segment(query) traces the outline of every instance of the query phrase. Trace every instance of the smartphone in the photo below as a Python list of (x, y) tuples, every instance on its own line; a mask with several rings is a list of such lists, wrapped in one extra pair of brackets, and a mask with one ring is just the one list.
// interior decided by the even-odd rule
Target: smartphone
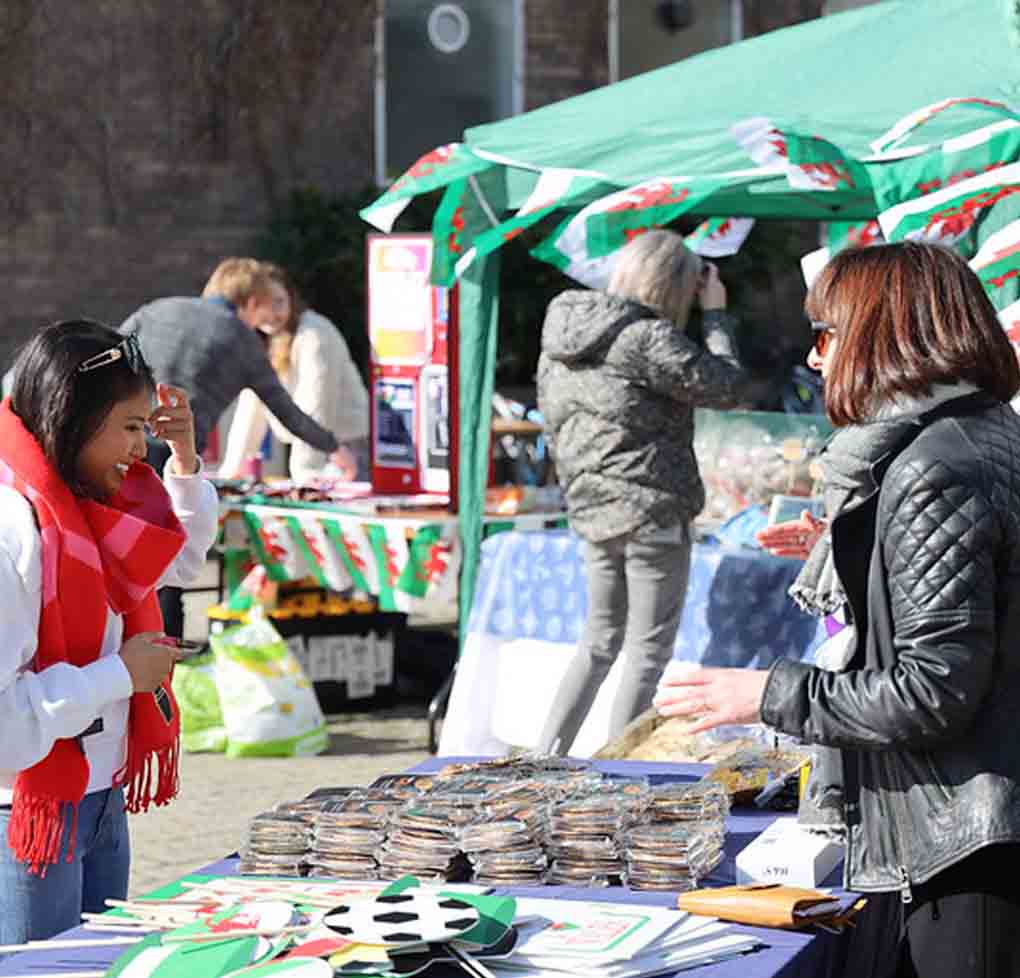
[(153, 644), (161, 645), (179, 649), (186, 655), (190, 655), (205, 649), (208, 643), (205, 641), (199, 641), (172, 637), (174, 636), (164, 636), (153, 640)]

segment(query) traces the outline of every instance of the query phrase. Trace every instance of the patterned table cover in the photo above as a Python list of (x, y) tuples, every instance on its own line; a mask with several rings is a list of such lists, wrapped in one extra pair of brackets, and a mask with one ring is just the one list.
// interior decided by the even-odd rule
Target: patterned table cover
[[(502, 754), (511, 746), (532, 747), (580, 638), (587, 607), (581, 540), (567, 530), (551, 530), (541, 533), (505, 533), (484, 542), (477, 589), (439, 745), (440, 754)], [(810, 661), (824, 634), (823, 622), (801, 612), (786, 594), (802, 562), (773, 557), (758, 550), (698, 542), (694, 545), (687, 595), (673, 657), (709, 665), (766, 668), (780, 655)], [(570, 753), (587, 757), (609, 740), (608, 710), (620, 676), (621, 658), (607, 677)]]

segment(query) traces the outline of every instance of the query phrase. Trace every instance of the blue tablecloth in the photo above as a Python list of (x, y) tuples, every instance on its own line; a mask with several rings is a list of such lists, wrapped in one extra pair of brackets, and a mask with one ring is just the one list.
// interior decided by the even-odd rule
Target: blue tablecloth
[[(774, 557), (758, 550), (697, 543), (693, 546), (690, 581), (673, 657), (715, 666), (768, 667), (778, 656), (809, 660), (825, 634), (821, 621), (800, 611), (786, 593), (802, 565), (800, 561)], [(580, 539), (566, 529), (537, 532), (506, 532), (483, 542), (478, 581), (468, 630), (509, 640), (523, 638), (576, 645), (588, 609)]]
[[(766, 928), (739, 928), (757, 936), (764, 946), (754, 953), (681, 973), (699, 978), (834, 978), (840, 974), (846, 948), (844, 937), (825, 933), (796, 933)], [(62, 972), (106, 969), (123, 950), (122, 946), (114, 947), (25, 952), (0, 961), (0, 977), (31, 974), (58, 975)], [(570, 887), (530, 887), (497, 890), (514, 895), (560, 899), (589, 900), (674, 907), (676, 894), (629, 890), (625, 887), (590, 889)], [(720, 885), (733, 882), (733, 861), (736, 855), (772, 821), (779, 816), (741, 809), (732, 813), (727, 822), (726, 859), (712, 880)], [(647, 775), (653, 782), (695, 780), (707, 770), (707, 765), (642, 762), (599, 762), (594, 766), (608, 773)], [(237, 858), (228, 858), (197, 870), (196, 874), (233, 875), (237, 873)], [(475, 757), (437, 757), (425, 761), (411, 770), (430, 773), (453, 761), (473, 761)], [(96, 938), (96, 932), (75, 928), (59, 937)]]

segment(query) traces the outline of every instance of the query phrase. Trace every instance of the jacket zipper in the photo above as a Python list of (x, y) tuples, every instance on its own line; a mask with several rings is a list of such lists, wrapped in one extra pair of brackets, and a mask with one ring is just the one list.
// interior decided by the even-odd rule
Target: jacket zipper
[(899, 868), (901, 902), (905, 905), (910, 905), (913, 901), (913, 896), (908, 871), (905, 866), (900, 865)]

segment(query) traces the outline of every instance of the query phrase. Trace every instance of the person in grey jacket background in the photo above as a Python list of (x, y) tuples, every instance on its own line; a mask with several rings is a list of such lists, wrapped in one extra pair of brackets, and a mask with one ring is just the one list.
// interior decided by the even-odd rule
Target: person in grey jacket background
[[(537, 396), (548, 444), (565, 497), (570, 527), (583, 539), (589, 608), (581, 641), (538, 740), (539, 750), (568, 752), (610, 668), (621, 653), (625, 656), (623, 679), (610, 711), (610, 736), (616, 736), (627, 723), (650, 705), (656, 684), (671, 655), (686, 591), (691, 549), (690, 522), (704, 505), (705, 495), (693, 449), (694, 407), (735, 407), (747, 390), (748, 378), (737, 359), (731, 317), (725, 312), (726, 292), (715, 267), (688, 250), (677, 233), (658, 229), (638, 236), (620, 251), (606, 292), (571, 290), (558, 295), (549, 305), (543, 327)], [(684, 332), (695, 299), (703, 310), (704, 347), (694, 343)]]
[[(981, 282), (962, 257), (936, 245), (909, 241), (840, 252), (812, 285), (805, 305), (818, 339), (808, 362), (823, 373), (827, 411), (838, 430), (821, 457), (830, 530), (816, 541), (794, 592), (847, 609), (849, 625), (828, 644), (850, 638), (829, 670), (779, 657), (770, 670), (699, 669), (666, 678), (655, 702), (661, 714), (691, 718), (690, 732), (758, 719), (807, 743), (838, 749), (846, 839), (845, 886), (870, 895), (853, 937), (851, 974), (912, 978), (972, 975), (994, 978), (1020, 975), (1020, 752), (1016, 747), (1016, 717), (1020, 696), (1020, 460), (1020, 420), (1009, 404), (1020, 386), (1018, 361)], [(764, 533), (766, 545), (792, 549), (792, 539)], [(803, 538), (815, 536), (816, 526), (802, 519), (792, 529)]]

